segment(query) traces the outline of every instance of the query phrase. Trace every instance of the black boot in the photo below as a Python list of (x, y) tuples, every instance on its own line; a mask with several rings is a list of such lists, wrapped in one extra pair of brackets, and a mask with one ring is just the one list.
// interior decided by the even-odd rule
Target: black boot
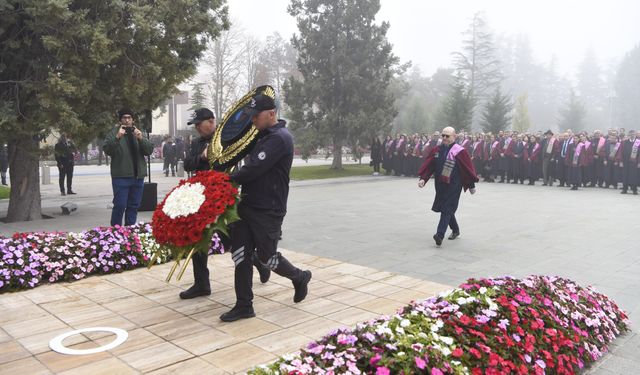
[(271, 270), (265, 265), (260, 262), (259, 259), (255, 253), (254, 254), (253, 259), (253, 263), (259, 273), (261, 283), (265, 283), (269, 281), (271, 273)]
[(306, 298), (308, 291), (308, 285), (312, 277), (312, 271), (306, 270), (302, 272), (302, 276), (301, 280), (297, 281), (293, 281), (293, 285), (295, 290), (294, 297), (293, 299), (294, 303), (298, 303), (302, 301)]
[(232, 322), (237, 320), (250, 318), (255, 317), (255, 313), (253, 307), (249, 306), (245, 307), (236, 305), (229, 311), (220, 315), (220, 320), (227, 322)]
[(460, 234), (460, 232), (452, 232), (448, 238), (450, 240), (455, 240)]
[(437, 234), (434, 234), (433, 238), (437, 246), (441, 246), (443, 239), (443, 237)]
[(182, 299), (190, 299), (201, 296), (207, 296), (211, 294), (211, 290), (209, 289), (203, 289), (200, 287), (194, 284), (194, 285), (185, 291), (181, 292), (178, 296)]

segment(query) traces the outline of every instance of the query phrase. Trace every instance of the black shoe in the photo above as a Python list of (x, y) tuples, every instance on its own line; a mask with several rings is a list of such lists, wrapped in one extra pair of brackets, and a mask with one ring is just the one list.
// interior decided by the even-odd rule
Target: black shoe
[(623, 190), (622, 189), (621, 194), (627, 194), (627, 190)]
[(76, 193), (70, 190), (66, 192), (68, 193), (66, 194), (71, 195), (76, 195)]
[(548, 186), (548, 184), (547, 183), (543, 183), (542, 186)]
[(444, 238), (438, 235), (439, 234), (434, 234), (433, 238), (435, 241), (437, 246), (440, 246), (442, 243), (443, 239)]
[(268, 267), (264, 266), (260, 266), (259, 265), (258, 270), (260, 277), (260, 282), (263, 283), (263, 284), (268, 282), (270, 278), (271, 272), (271, 271)]
[(66, 196), (66, 193), (63, 191), (61, 191), (61, 195), (64, 196)]
[(195, 285), (193, 285), (193, 286), (186, 290), (180, 293), (179, 296), (182, 299), (190, 299), (201, 296), (206, 296), (211, 295), (211, 290), (209, 289), (202, 289), (199, 287)]
[(245, 319), (255, 317), (255, 313), (253, 307), (240, 307), (236, 305), (229, 311), (220, 315), (220, 320), (226, 322), (231, 322), (236, 321), (241, 319)]
[(578, 187), (576, 186), (574, 186), (569, 190), (576, 191), (578, 190)]
[(293, 299), (294, 303), (298, 303), (302, 301), (306, 298), (308, 291), (308, 284), (312, 278), (312, 274), (310, 270), (305, 270), (302, 275), (302, 279), (297, 282), (293, 282), (294, 287), (295, 291)]
[(458, 236), (459, 238), (460, 232), (452, 232), (448, 238), (450, 240), (455, 240)]

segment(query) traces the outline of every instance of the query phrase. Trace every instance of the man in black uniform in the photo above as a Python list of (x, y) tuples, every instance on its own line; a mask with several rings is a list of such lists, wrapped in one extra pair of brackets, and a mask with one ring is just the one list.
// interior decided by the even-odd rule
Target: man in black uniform
[(250, 102), (245, 109), (252, 118), (253, 125), (260, 131), (259, 138), (242, 168), (231, 174), (231, 179), (242, 186), (242, 198), (237, 209), (241, 220), (232, 224), (230, 229), (232, 258), (235, 264), (235, 281), (236, 303), (234, 308), (220, 316), (221, 321), (230, 322), (240, 319), (254, 317), (252, 285), (252, 258), (255, 251), (259, 260), (277, 274), (291, 280), (295, 290), (293, 301), (297, 303), (305, 299), (308, 289), (308, 284), (312, 276), (309, 270), (304, 271), (294, 266), (277, 251), (278, 239), (286, 210), (289, 187), (289, 175), (293, 159), (293, 138), (285, 126), (287, 122), (277, 119), (274, 99), (264, 94), (257, 94)]
[[(72, 184), (74, 165), (74, 154), (77, 150), (76, 146), (73, 143), (68, 137), (66, 133), (62, 133), (54, 148), (55, 152), (55, 158), (59, 171), (59, 185), (62, 196), (69, 194), (73, 195), (77, 194), (72, 189)], [(65, 191), (65, 176), (66, 178), (66, 194)]]
[[(189, 150), (189, 154), (185, 156), (184, 164), (184, 168), (186, 172), (204, 171), (209, 170), (210, 166), (207, 155), (207, 148), (216, 129), (216, 121), (213, 112), (206, 108), (200, 108), (195, 111), (192, 117), (188, 122), (188, 125), (195, 125), (196, 132), (201, 136), (193, 141)], [(192, 257), (193, 263), (194, 281), (194, 285), (187, 290), (180, 293), (180, 299), (189, 299), (201, 296), (211, 295), (211, 291), (207, 263), (208, 256), (199, 252), (195, 252)], [(268, 267), (263, 267), (256, 258), (255, 262), (260, 274), (260, 279), (262, 283), (266, 283), (269, 279), (270, 275), (270, 271)], [(221, 235), (224, 247), (227, 248), (229, 241), (224, 235)]]

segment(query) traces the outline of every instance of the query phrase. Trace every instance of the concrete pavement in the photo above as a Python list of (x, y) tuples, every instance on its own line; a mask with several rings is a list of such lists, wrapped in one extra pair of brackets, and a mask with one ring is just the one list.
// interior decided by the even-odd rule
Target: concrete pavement
[[(455, 241), (446, 240), (441, 248), (436, 248), (431, 237), (435, 231), (438, 215), (429, 211), (434, 193), (432, 184), (418, 190), (416, 179), (410, 178), (364, 176), (344, 179), (292, 182), (289, 200), (289, 211), (284, 223), (282, 247), (299, 252), (448, 285), (457, 285), (467, 278), (503, 275), (554, 274), (592, 285), (615, 300), (629, 313), (632, 322), (640, 318), (640, 245), (638, 239), (638, 214), (640, 207), (640, 196), (620, 195), (617, 191), (592, 188), (574, 192), (563, 188), (504, 184), (480, 184), (476, 195), (463, 194), (457, 216), (463, 234)], [(54, 184), (43, 187), (43, 211), (50, 214), (59, 211), (59, 205), (69, 200), (79, 204), (81, 210), (75, 215), (26, 223), (0, 224), (0, 233), (6, 235), (19, 231), (44, 230), (82, 230), (97, 225), (107, 225), (109, 220), (108, 204), (112, 198), (108, 176), (78, 176), (75, 184), (78, 196), (61, 198)], [(612, 355), (606, 357), (593, 372), (598, 374), (633, 373), (639, 366), (640, 337), (634, 331), (619, 340)], [(178, 178), (154, 176), (159, 185), (159, 200), (177, 182)], [(148, 220), (151, 213), (140, 213), (139, 220)], [(6, 202), (0, 202), (0, 217), (6, 209)]]

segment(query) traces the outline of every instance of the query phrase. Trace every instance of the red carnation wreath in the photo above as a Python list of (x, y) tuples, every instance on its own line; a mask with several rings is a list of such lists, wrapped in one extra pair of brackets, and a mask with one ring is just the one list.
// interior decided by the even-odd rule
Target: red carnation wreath
[[(238, 189), (230, 181), (229, 176), (225, 173), (213, 171), (198, 172), (192, 177), (181, 181), (175, 188), (170, 191), (154, 212), (151, 223), (154, 237), (159, 245), (169, 248), (176, 262), (167, 278), (168, 282), (186, 254), (184, 266), (178, 276), (179, 281), (189, 261), (195, 251), (199, 251), (206, 254), (210, 246), (211, 238), (214, 231), (219, 231), (226, 234), (227, 226), (234, 221), (239, 219), (237, 215)], [(148, 266), (153, 265), (158, 254), (154, 254)]]

